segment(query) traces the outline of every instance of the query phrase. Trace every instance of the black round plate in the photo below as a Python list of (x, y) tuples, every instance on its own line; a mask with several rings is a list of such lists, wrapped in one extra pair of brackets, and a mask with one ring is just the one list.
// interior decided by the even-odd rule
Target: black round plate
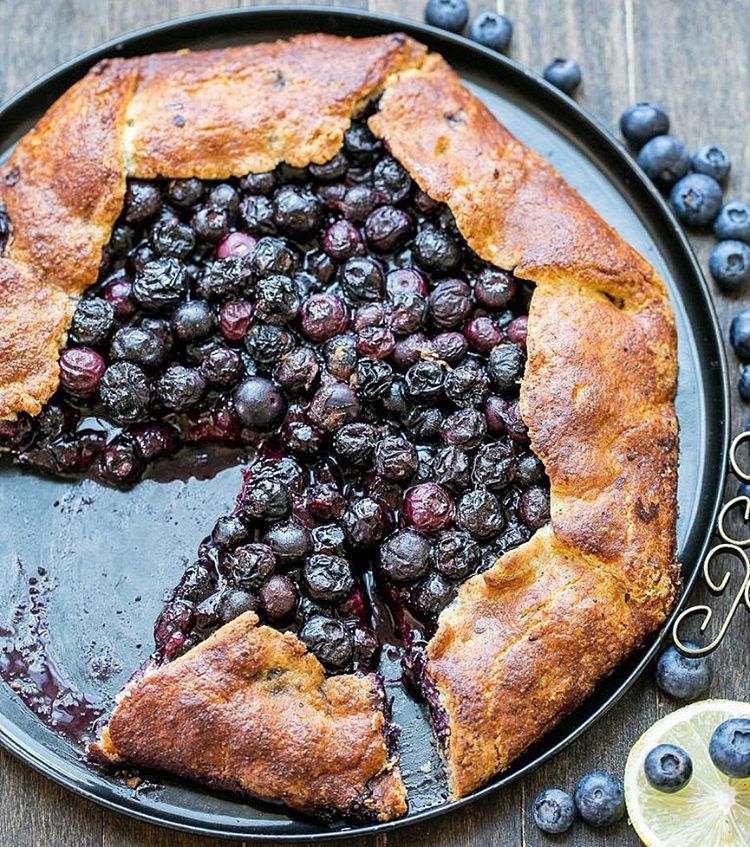
[[(443, 54), (471, 88), (512, 132), (551, 161), (574, 187), (652, 263), (668, 285), (677, 319), (680, 373), (677, 407), (681, 427), (678, 537), (686, 587), (681, 603), (694, 581), (713, 526), (723, 486), (729, 421), (726, 364), (707, 287), (683, 234), (659, 196), (615, 140), (571, 100), (513, 61), (460, 38), (410, 22), (341, 9), (267, 7), (201, 15), (143, 30), (88, 53), (52, 72), (0, 109), (0, 151), (5, 153), (55, 99), (104, 56), (127, 56), (188, 47), (196, 49), (279, 38), (310, 30), (359, 36), (402, 30)], [(58, 667), (92, 701), (107, 704), (149, 650), (152, 626), (165, 589), (176, 582), (186, 557), (192, 556), (206, 526), (232, 503), (240, 472), (231, 466), (210, 479), (146, 480), (127, 494), (96, 487), (93, 482), (67, 483), (36, 477), (4, 464), (0, 472), (0, 563), (4, 576), (0, 590), (0, 627), (28, 595), (29, 581), (43, 565), (49, 574), (40, 584), (46, 596), (41, 625)], [(575, 713), (501, 775), (460, 803), (444, 804), (439, 779), (426, 778), (418, 763), (430, 762), (439, 775), (439, 766), (419, 707), (410, 702), (398, 705), (397, 719), (406, 723), (404, 763), (414, 805), (402, 821), (358, 828), (330, 827), (287, 815), (281, 808), (245, 802), (174, 780), (146, 783), (134, 792), (118, 779), (85, 763), (79, 749), (53, 733), (27, 710), (8, 687), (0, 685), (0, 743), (30, 765), (75, 791), (106, 806), (149, 821), (201, 833), (251, 839), (310, 840), (376, 832), (435, 816), (510, 783), (562, 749), (609, 709), (625, 693), (658, 650), (669, 624), (639, 654), (625, 663)], [(40, 622), (22, 619), (15, 623), (16, 633), (38, 636)], [(201, 477), (198, 458), (188, 471)]]

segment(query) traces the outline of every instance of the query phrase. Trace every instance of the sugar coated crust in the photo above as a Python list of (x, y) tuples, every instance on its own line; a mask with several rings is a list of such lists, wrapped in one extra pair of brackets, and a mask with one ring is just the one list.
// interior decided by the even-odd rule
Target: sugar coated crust
[[(369, 124), (425, 192), (449, 206), (466, 241), (482, 258), (536, 284), (529, 315), (527, 366), (521, 388), (521, 406), (533, 449), (545, 465), (551, 484), (551, 524), (462, 586), (427, 647), (426, 681), (436, 689), (448, 728), (444, 752), (453, 797), (469, 793), (503, 768), (572, 709), (667, 616), (680, 586), (675, 554), (677, 426), (673, 403), (676, 379), (676, 335), (666, 289), (656, 273), (542, 158), (511, 136), (441, 58), (402, 34), (355, 40), (322, 35), (200, 53), (182, 52), (100, 63), (62, 98), (21, 142), (0, 173), (0, 201), (8, 212), (13, 234), (0, 264), (0, 418), (38, 412), (57, 387), (57, 359), (77, 296), (96, 279), (101, 252), (123, 203), (126, 176), (220, 178), (271, 169), (282, 160), (296, 166), (327, 161), (337, 152), (352, 115), (375, 95), (383, 95)], [(245, 615), (172, 663), (130, 684), (93, 752), (109, 761), (158, 767), (302, 809), (347, 815), (357, 807), (379, 820), (405, 812), (404, 787), (383, 741), (384, 714), (370, 678), (345, 675), (325, 679), (319, 664), (293, 635), (281, 635)]]

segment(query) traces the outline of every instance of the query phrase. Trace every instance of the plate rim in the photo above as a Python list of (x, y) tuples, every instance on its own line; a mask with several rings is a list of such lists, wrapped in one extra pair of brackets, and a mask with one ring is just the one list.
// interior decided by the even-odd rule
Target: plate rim
[[(706, 504), (709, 531), (715, 524), (725, 488), (731, 422), (728, 365), (715, 305), (694, 251), (662, 196), (600, 119), (548, 83), (538, 73), (512, 59), (460, 36), (443, 31), (418, 21), (358, 9), (315, 5), (284, 5), (278, 4), (201, 12), (145, 26), (116, 37), (72, 57), (29, 83), (0, 105), (0, 121), (22, 129), (14, 135), (17, 140), (29, 129), (15, 115), (28, 109), (38, 114), (100, 59), (142, 53), (128, 49), (139, 42), (209, 22), (277, 16), (287, 19), (311, 17), (321, 24), (317, 29), (325, 31), (325, 18), (365, 23), (384, 32), (403, 30), (456, 49), (475, 52), (485, 62), (502, 67), (544, 93), (569, 121), (576, 122), (592, 132), (587, 145), (595, 141), (608, 157), (626, 170), (676, 240), (674, 250), (680, 253), (697, 285), (709, 321), (708, 334), (716, 346), (722, 407), (714, 414), (722, 443), (713, 447), (719, 458), (719, 470), (710, 503)], [(261, 833), (241, 827), (212, 826), (199, 822), (191, 823), (188, 813), (178, 818), (166, 810), (161, 815), (129, 805), (110, 787), (97, 782), (95, 771), (91, 770), (89, 781), (54, 765), (42, 753), (62, 759), (43, 744), (32, 739), (24, 745), (16, 726), (5, 714), (0, 713), (0, 745), (18, 759), (65, 788), (112, 811), (149, 823), (195, 834), (248, 841), (315, 842), (358, 837), (385, 832), (433, 819), (506, 787), (562, 751), (611, 709), (632, 687), (661, 648), (695, 584), (712, 535), (710, 530), (697, 546), (695, 562), (684, 578), (683, 589), (670, 615), (628, 675), (582, 722), (549, 748), (508, 776), (500, 775), (466, 797), (423, 810), (394, 821), (307, 833)], [(33, 102), (40, 99), (47, 104), (40, 107)]]

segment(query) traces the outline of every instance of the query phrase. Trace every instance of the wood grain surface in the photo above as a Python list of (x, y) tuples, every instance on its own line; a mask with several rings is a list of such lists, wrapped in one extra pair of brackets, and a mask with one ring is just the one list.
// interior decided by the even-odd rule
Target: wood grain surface
[[(721, 142), (731, 153), (734, 164), (727, 197), (750, 196), (750, 146), (748, 142), (750, 71), (750, 2), (744, 0), (506, 0), (497, 0), (497, 8), (510, 16), (516, 25), (510, 56), (539, 71), (554, 55), (574, 56), (582, 64), (584, 81), (578, 100), (615, 131), (618, 115), (630, 102), (651, 98), (667, 106), (674, 130), (692, 148), (709, 141)], [(578, 822), (567, 835), (551, 839), (537, 832), (530, 813), (531, 800), (544, 787), (557, 786), (570, 789), (585, 771), (601, 766), (621, 773), (629, 747), (653, 721), (674, 707), (658, 693), (648, 674), (611, 713), (562, 754), (513, 787), (452, 814), (384, 836), (339, 842), (347, 847), (536, 847), (553, 844), (581, 847), (625, 847), (641, 843), (626, 822), (597, 833)], [(141, 26), (192, 13), (226, 7), (224, 0), (0, 0), (0, 101), (66, 59), (105, 40)], [(0, 846), (5, 847), (208, 847), (222, 843), (140, 824), (86, 802), (43, 778), (0, 750)], [(741, 612), (715, 659), (714, 696), (750, 700), (748, 665), (750, 615)], [(350, 0), (346, 5), (421, 19), (422, 0)], [(750, 292), (730, 297), (714, 291), (718, 311), (725, 331), (733, 314), (743, 305), (750, 305)], [(734, 429), (740, 430), (749, 411), (734, 391), (738, 365), (730, 350)], [(700, 235), (691, 239), (704, 266), (713, 239)], [(493, 6), (485, 0), (473, 0), (472, 13)], [(694, 599), (706, 598), (700, 589)]]

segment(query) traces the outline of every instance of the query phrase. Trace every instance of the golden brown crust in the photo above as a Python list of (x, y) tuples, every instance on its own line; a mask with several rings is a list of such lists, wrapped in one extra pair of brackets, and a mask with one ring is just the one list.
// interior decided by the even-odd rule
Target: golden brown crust
[(535, 453), (543, 460), (551, 483), (552, 527), (539, 532), (525, 545), (504, 555), (493, 568), (462, 585), (457, 601), (444, 612), (428, 649), (427, 680), (436, 688), (448, 722), (447, 763), (453, 796), (464, 796), (499, 771), (589, 694), (597, 682), (664, 620), (680, 586), (675, 556), (677, 426), (673, 405), (676, 376), (676, 333), (665, 288), (650, 266), (618, 236), (544, 160), (512, 138), (439, 57), (432, 56), (420, 67), (392, 79), (370, 124), (427, 193), (448, 204), (466, 241), (481, 257), (536, 283), (529, 316), (528, 359), (521, 390), (521, 407)]
[[(40, 304), (28, 290), (36, 277), (51, 300), (42, 310), (46, 346), (37, 357), (8, 331), (3, 350), (24, 364), (0, 374), (0, 417), (22, 409), (34, 413), (55, 388), (53, 357), (70, 313), (58, 292), (80, 293), (95, 278), (100, 248), (121, 206), (124, 175), (221, 177), (270, 168), (282, 160), (298, 166), (334, 155), (351, 115), (364, 99), (384, 89), (379, 111), (369, 123), (426, 192), (449, 205), (466, 240), (481, 257), (537, 283), (529, 320), (528, 361), (520, 398), (532, 445), (547, 467), (552, 491), (552, 526), (463, 586), (428, 647), (427, 677), (436, 687), (448, 717), (447, 762), (454, 796), (464, 795), (495, 773), (584, 698), (597, 681), (664, 619), (679, 586), (674, 547), (677, 430), (673, 406), (676, 361), (674, 324), (664, 286), (652, 270), (538, 155), (517, 142), (463, 86), (443, 60), (401, 35), (356, 41), (304, 35), (290, 42), (195, 54), (182, 53), (106, 63), (67, 93), (15, 152), (0, 181), (0, 200), (8, 206), (14, 235), (1, 278), (22, 280), (9, 324), (36, 331), (31, 317)], [(203, 738), (201, 772), (192, 757), (150, 744), (143, 716), (167, 691), (181, 698), (180, 674), (169, 666), (130, 688), (115, 714), (99, 751), (225, 783), (232, 779)], [(264, 782), (291, 805), (309, 805), (313, 798), (294, 797), (300, 779), (283, 782), (284, 753), (275, 747), (257, 753)], [(54, 182), (81, 113), (82, 132), (75, 146), (76, 175)], [(332, 697), (350, 676), (317, 683), (316, 696)], [(344, 804), (345, 786), (327, 773), (322, 783)], [(196, 650), (177, 661), (193, 668), (200, 684)], [(371, 703), (351, 716), (356, 726), (373, 714)], [(389, 797), (394, 789), (388, 779), (371, 792)], [(397, 814), (398, 801), (383, 799), (383, 807)], [(220, 672), (234, 673), (217, 659), (214, 687)], [(300, 673), (309, 684), (318, 671), (311, 667)], [(249, 773), (243, 790), (257, 792)]]
[(326, 678), (322, 666), (297, 638), (257, 624), (256, 615), (247, 612), (178, 659), (133, 681), (123, 692), (100, 741), (90, 746), (91, 754), (109, 764), (127, 763), (168, 771), (260, 799), (283, 802), (300, 811), (322, 815), (386, 821), (406, 812), (406, 795), (400, 774), (387, 749), (381, 698), (372, 676), (343, 675)]

